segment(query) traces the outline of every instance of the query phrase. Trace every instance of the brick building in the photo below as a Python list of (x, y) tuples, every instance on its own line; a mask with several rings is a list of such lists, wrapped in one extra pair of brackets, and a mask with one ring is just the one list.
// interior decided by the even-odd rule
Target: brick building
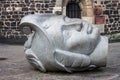
[(72, 18), (80, 18), (86, 20), (91, 23), (95, 24), (98, 28), (100, 28), (101, 33), (108, 34), (115, 33), (119, 33), (120, 31), (120, 0), (0, 0), (0, 41), (4, 41), (9, 39), (16, 40), (20, 39), (25, 39), (26, 36), (22, 34), (19, 28), (19, 23), (22, 17), (29, 14), (46, 13), (50, 13), (62, 15), (65, 15)]

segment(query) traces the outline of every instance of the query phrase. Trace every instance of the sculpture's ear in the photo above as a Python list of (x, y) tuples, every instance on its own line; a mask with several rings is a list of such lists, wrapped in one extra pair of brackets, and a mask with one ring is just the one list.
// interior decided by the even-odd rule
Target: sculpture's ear
[[(31, 45), (31, 42), (33, 42), (33, 38), (36, 36), (39, 36), (36, 38), (40, 38), (39, 40), (43, 40), (41, 39), (42, 36), (42, 38), (46, 39), (42, 41), (45, 41), (46, 40), (46, 44), (47, 43), (51, 44), (52, 47), (52, 42), (51, 39), (41, 25), (47, 18), (46, 15), (41, 16), (43, 15), (29, 15), (24, 17), (23, 17), (19, 26), (22, 32), (27, 35), (31, 34), (35, 33), (34, 34), (33, 36), (31, 35), (28, 39), (30, 40), (26, 41)], [(37, 40), (38, 39), (36, 39), (35, 43)], [(35, 45), (40, 45), (38, 44), (37, 44)], [(39, 42), (41, 41), (37, 41)], [(27, 45), (28, 47), (28, 44)]]
[(41, 25), (37, 24), (39, 23), (36, 23), (32, 22), (34, 23), (28, 22), (24, 22), (19, 25), (20, 29), (23, 33), (28, 35), (28, 34), (32, 33), (32, 31), (38, 32), (41, 31), (45, 32), (44, 29), (42, 29)]
[(41, 24), (45, 22), (47, 20), (53, 16), (56, 16), (52, 14), (37, 14), (31, 15), (33, 14), (29, 15), (28, 15), (22, 18), (19, 26), (22, 32), (26, 34), (30, 34), (32, 31), (36, 31), (43, 30), (44, 32), (43, 26)]
[(23, 33), (27, 35), (31, 34), (33, 30), (30, 23), (21, 23), (20, 25), (20, 29)]
[(41, 20), (41, 15), (28, 15), (24, 17), (21, 19), (21, 21), (19, 27), (20, 29), (23, 33), (28, 35), (29, 34), (33, 32), (31, 31), (36, 31), (43, 30), (40, 24), (44, 21), (39, 21), (39, 17)]

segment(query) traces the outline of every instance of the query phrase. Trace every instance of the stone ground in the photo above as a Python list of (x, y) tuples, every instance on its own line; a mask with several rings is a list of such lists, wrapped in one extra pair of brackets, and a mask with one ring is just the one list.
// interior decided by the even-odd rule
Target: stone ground
[(25, 55), (23, 51), (23, 45), (12, 45), (4, 44), (0, 44), (0, 80), (120, 80), (120, 49), (120, 43), (111, 43), (109, 44), (109, 48), (108, 63), (106, 68), (104, 68), (92, 71), (79, 72), (70, 74), (71, 73), (61, 72), (57, 72), (59, 73), (53, 72), (51, 72), (43, 73), (36, 70), (31, 67), (25, 58)]

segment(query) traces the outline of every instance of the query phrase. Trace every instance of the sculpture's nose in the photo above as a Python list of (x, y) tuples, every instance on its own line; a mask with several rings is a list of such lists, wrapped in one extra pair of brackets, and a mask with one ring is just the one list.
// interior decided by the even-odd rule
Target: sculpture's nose
[(87, 32), (89, 34), (91, 34), (93, 29), (94, 28), (90, 25), (88, 25)]
[(82, 22), (80, 26), (81, 26), (81, 31), (87, 34), (91, 34), (93, 30), (93, 29), (92, 25), (87, 23), (87, 24), (84, 22)]

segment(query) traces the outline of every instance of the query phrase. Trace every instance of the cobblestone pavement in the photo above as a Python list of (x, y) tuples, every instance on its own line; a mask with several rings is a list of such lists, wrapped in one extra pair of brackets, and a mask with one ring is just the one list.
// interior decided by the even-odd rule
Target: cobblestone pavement
[(109, 48), (108, 63), (106, 68), (104, 68), (92, 71), (79, 72), (70, 74), (71, 73), (61, 72), (57, 72), (59, 73), (54, 72), (50, 72), (44, 73), (38, 71), (32, 68), (27, 61), (25, 57), (25, 55), (23, 51), (23, 45), (14, 45), (0, 44), (0, 80), (120, 80), (120, 76), (119, 78), (120, 72), (120, 43), (111, 43), (110, 45), (109, 43)]

